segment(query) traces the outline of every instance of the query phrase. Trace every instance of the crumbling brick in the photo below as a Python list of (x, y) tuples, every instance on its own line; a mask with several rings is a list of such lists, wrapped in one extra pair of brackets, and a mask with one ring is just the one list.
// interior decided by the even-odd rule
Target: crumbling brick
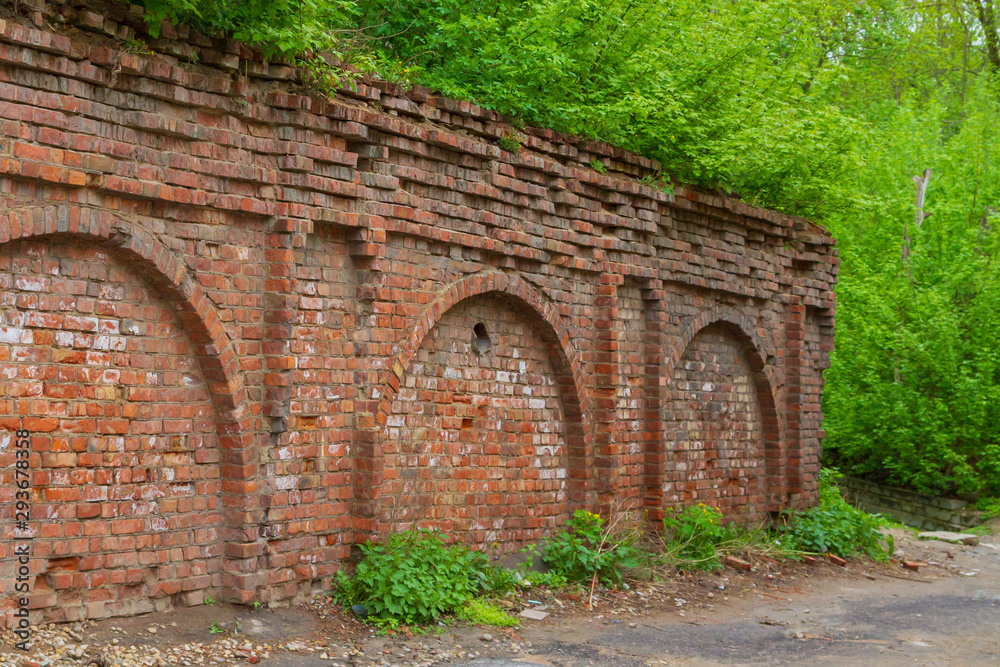
[[(108, 26), (142, 30), (142, 22), (84, 7), (75, 20), (89, 35), (58, 35), (0, 19), (0, 535), (0, 577), (10, 594), (13, 430), (31, 430), (33, 577), (49, 584), (31, 597), (32, 621), (114, 617), (215, 598), (277, 603), (305, 595), (349, 561), (351, 546), (391, 528), (429, 525), (474, 545), (509, 550), (559, 529), (575, 509), (639, 508), (656, 523), (667, 506), (704, 502), (737, 519), (815, 502), (820, 453), (822, 373), (832, 346), (837, 253), (829, 235), (812, 223), (678, 185), (671, 195), (635, 180), (659, 169), (654, 162), (607, 145), (526, 127), (520, 154), (500, 150), (508, 119), (475, 105), (389, 84), (365, 85), (326, 101), (279, 90), (289, 68), (248, 63), (249, 47), (207, 39), (164, 24), (159, 55), (116, 55), (115, 42), (97, 43)], [(0, 599), (0, 623), (10, 623), (12, 595)], [(201, 68), (181, 68), (170, 52), (200, 61)], [(600, 175), (589, 167), (592, 157), (609, 166)]]

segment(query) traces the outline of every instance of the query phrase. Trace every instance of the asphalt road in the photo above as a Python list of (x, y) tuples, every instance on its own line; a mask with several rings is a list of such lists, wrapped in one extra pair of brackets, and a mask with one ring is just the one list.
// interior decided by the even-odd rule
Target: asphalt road
[[(532, 643), (531, 654), (451, 663), (457, 667), (536, 667), (541, 664), (560, 667), (633, 667), (661, 665), (869, 665), (1000, 665), (1000, 545), (962, 548), (953, 561), (945, 555), (956, 548), (938, 542), (928, 546), (911, 540), (909, 556), (927, 561), (949, 563), (950, 570), (929, 568), (909, 580), (882, 576), (869, 579), (860, 571), (842, 573), (827, 567), (799, 592), (780, 597), (762, 591), (682, 617), (674, 612), (639, 617), (634, 626), (597, 618), (572, 617), (551, 622), (526, 623), (519, 632), (521, 639)], [(331, 663), (309, 656), (286, 654), (274, 656), (267, 664), (277, 667), (320, 667)], [(388, 657), (385, 664), (405, 664), (396, 657)]]
[(817, 583), (813, 592), (781, 601), (758, 596), (693, 620), (681, 620), (676, 616), (641, 621), (633, 628), (623, 625), (554, 625), (541, 637), (533, 638), (536, 653), (526, 660), (479, 660), (457, 664), (463, 667), (508, 667), (544, 664), (564, 667), (591, 666), (808, 664), (813, 665), (960, 665), (1000, 664), (1000, 546), (980, 546), (963, 552), (965, 559), (950, 576), (920, 577), (918, 581), (880, 577), (873, 581), (863, 578)]

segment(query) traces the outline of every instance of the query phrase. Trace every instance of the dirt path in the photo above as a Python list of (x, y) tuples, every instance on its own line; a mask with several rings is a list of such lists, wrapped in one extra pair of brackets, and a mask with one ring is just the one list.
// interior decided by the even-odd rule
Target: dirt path
[[(241, 665), (252, 655), (267, 667), (296, 667), (447, 664), (461, 667), (592, 666), (782, 664), (933, 665), (1000, 664), (1000, 537), (984, 538), (976, 548), (916, 540), (909, 534), (896, 530), (897, 545), (907, 559), (923, 561), (917, 574), (894, 566), (851, 564), (844, 568), (822, 562), (813, 566), (761, 564), (753, 574), (730, 571), (673, 582), (671, 590), (636, 590), (627, 595), (602, 594), (595, 611), (584, 610), (586, 599), (543, 599), (551, 616), (543, 621), (526, 621), (518, 631), (446, 626), (424, 636), (379, 636), (328, 604), (267, 612), (220, 606), (207, 606), (130, 619), (115, 619), (77, 630), (90, 647), (104, 647), (108, 665)], [(0, 666), (21, 664), (6, 649), (0, 651)], [(63, 659), (50, 662), (54, 665), (87, 664)], [(63, 627), (41, 632), (58, 636)]]
[[(929, 562), (917, 574), (896, 570), (864, 574), (856, 565), (840, 570), (828, 565), (798, 585), (778, 585), (767, 591), (755, 586), (738, 599), (699, 610), (696, 614), (651, 614), (637, 621), (634, 627), (601, 619), (535, 625), (522, 633), (536, 652), (528, 664), (575, 665), (658, 665), (810, 664), (815, 665), (874, 664), (883, 665), (1000, 663), (1000, 544), (981, 543), (978, 547), (959, 547), (939, 542), (918, 542), (899, 530), (897, 542), (908, 558)], [(502, 665), (502, 661), (476, 661), (465, 665)], [(901, 580), (886, 574), (910, 577)]]

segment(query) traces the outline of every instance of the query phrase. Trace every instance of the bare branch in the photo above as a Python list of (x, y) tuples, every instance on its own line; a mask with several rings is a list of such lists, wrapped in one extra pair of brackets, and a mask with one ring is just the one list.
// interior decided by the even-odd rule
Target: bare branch
[[(926, 192), (932, 173), (932, 169), (925, 169), (922, 176), (918, 175), (913, 176), (913, 181), (915, 185), (916, 226), (919, 230), (924, 220), (931, 215), (924, 212), (924, 205)], [(904, 223), (902, 253), (902, 263), (907, 263), (910, 252), (911, 239), (909, 233), (908, 226)]]

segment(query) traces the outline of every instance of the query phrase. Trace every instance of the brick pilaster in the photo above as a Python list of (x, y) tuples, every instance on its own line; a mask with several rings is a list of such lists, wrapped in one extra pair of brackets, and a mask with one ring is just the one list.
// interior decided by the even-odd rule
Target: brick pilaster
[[(381, 488), (383, 463), (379, 432), (385, 427), (385, 409), (380, 410), (387, 398), (376, 394), (385, 374), (369, 367), (356, 375), (359, 385), (352, 440), (353, 480), (353, 496), (352, 505), (353, 543), (362, 543), (378, 530), (378, 494)], [(383, 333), (391, 330), (392, 290), (386, 287), (385, 232), (383, 217), (370, 213), (360, 216), (364, 225), (351, 233), (351, 255), (359, 272), (356, 298), (359, 320), (368, 326), (368, 334), (365, 340), (356, 342), (356, 350), (366, 356), (391, 358), (392, 344)], [(393, 391), (398, 390), (401, 369), (394, 367), (389, 369), (389, 381)], [(377, 155), (385, 157), (388, 153), (379, 147), (368, 147), (378, 150)], [(365, 208), (377, 209), (379, 205), (370, 201)]]
[(605, 512), (609, 510), (619, 488), (620, 476), (619, 447), (617, 432), (620, 426), (617, 411), (617, 391), (620, 378), (618, 322), (618, 289), (624, 281), (621, 275), (605, 273), (600, 276), (595, 299), (595, 380), (594, 403), (595, 445), (594, 449), (595, 479), (598, 511)]
[(785, 400), (786, 404), (785, 459), (785, 469), (786, 495), (800, 494), (803, 487), (802, 470), (803, 460), (801, 427), (804, 396), (803, 391), (803, 367), (806, 362), (803, 351), (805, 307), (798, 299), (785, 305), (785, 347), (786, 385)]
[(261, 590), (269, 584), (263, 560), (265, 549), (260, 527), (265, 523), (273, 492), (267, 479), (261, 473), (262, 456), (267, 457), (261, 450), (279, 442), (288, 429), (289, 406), (294, 364), (289, 344), (294, 334), (298, 298), (295, 288), (295, 248), (301, 248), (311, 227), (310, 221), (277, 218), (269, 221), (264, 237), (263, 325), (261, 347), (263, 362), (263, 389), (261, 409), (265, 419), (262, 447), (253, 448), (253, 458), (244, 456), (241, 489), (233, 496), (241, 501), (239, 507), (227, 508), (228, 521), (235, 535), (226, 541), (223, 567), (226, 596), (234, 602), (246, 603), (259, 598)]
[(645, 358), (645, 372), (644, 487), (643, 506), (648, 510), (648, 518), (656, 525), (662, 520), (666, 461), (667, 457), (663, 408), (666, 397), (666, 374), (667, 326), (666, 293), (661, 288), (644, 290), (643, 297), (646, 305)]
[(291, 354), (290, 345), (294, 330), (299, 297), (296, 292), (295, 259), (296, 247), (303, 247), (310, 222), (290, 219), (273, 219), (265, 235), (264, 327), (262, 349), (264, 360), (264, 380), (263, 413), (268, 419), (269, 433), (278, 434), (287, 431), (290, 390), (293, 378), (294, 358)]

